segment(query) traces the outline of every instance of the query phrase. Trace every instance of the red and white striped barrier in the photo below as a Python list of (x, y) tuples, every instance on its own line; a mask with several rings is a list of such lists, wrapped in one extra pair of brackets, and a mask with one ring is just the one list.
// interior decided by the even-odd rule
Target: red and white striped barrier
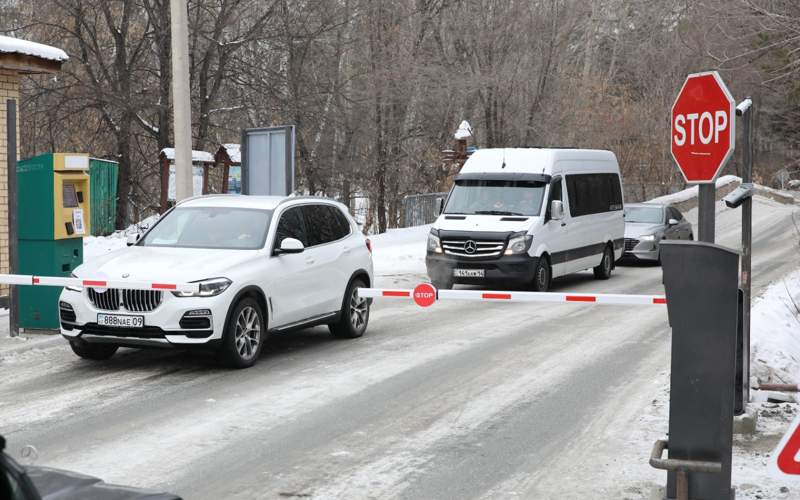
[(389, 289), (363, 288), (359, 289), (359, 296), (370, 298), (400, 298), (411, 299), (421, 307), (428, 307), (438, 300), (458, 300), (500, 302), (538, 302), (561, 303), (583, 303), (617, 305), (666, 305), (666, 298), (662, 295), (593, 294), (573, 293), (498, 291), (464, 290), (437, 290), (431, 284), (423, 283), (412, 290), (404, 289)]
[(15, 285), (71, 287), (111, 288), (137, 290), (161, 290), (185, 292), (199, 292), (199, 285), (195, 283), (171, 283), (118, 280), (88, 279), (65, 277), (51, 277), (30, 275), (0, 274), (0, 284)]

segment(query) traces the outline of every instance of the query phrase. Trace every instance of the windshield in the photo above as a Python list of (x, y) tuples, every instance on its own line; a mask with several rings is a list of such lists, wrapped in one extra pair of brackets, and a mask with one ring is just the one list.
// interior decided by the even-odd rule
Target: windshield
[(264, 210), (218, 207), (188, 207), (174, 209), (165, 216), (145, 236), (138, 245), (144, 246), (220, 249), (260, 249), (264, 245), (272, 211)]
[(519, 215), (534, 216), (540, 213), (546, 183), (541, 182), (529, 181), (471, 180), (458, 180), (453, 188), (444, 211), (445, 214), (454, 214)]
[(626, 222), (635, 223), (645, 223), (656, 224), (663, 223), (663, 210), (659, 207), (624, 207), (624, 217)]

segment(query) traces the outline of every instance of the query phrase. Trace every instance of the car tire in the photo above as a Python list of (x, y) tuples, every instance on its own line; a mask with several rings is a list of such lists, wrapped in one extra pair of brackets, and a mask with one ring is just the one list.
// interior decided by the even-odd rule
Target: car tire
[(358, 296), (357, 289), (366, 287), (366, 284), (360, 279), (354, 279), (350, 284), (347, 289), (344, 296), (338, 319), (335, 323), (329, 324), (329, 329), (332, 335), (337, 338), (357, 338), (363, 335), (368, 325), (369, 317), (370, 303), (369, 299)]
[(542, 256), (538, 261), (535, 268), (532, 286), (533, 290), (539, 292), (546, 292), (549, 290), (552, 280), (552, 269), (548, 257)]
[(595, 279), (606, 280), (610, 278), (613, 267), (613, 254), (610, 246), (606, 246), (603, 255), (601, 262), (599, 265), (593, 268), (594, 275)]
[(244, 297), (238, 301), (232, 310), (224, 331), (222, 345), (218, 353), (221, 360), (227, 367), (239, 369), (250, 367), (256, 363), (261, 352), (266, 335), (266, 323), (263, 310), (258, 302), (250, 297)]
[(119, 347), (113, 344), (94, 344), (83, 341), (70, 341), (70, 347), (76, 355), (84, 359), (99, 361), (110, 359), (117, 351)]

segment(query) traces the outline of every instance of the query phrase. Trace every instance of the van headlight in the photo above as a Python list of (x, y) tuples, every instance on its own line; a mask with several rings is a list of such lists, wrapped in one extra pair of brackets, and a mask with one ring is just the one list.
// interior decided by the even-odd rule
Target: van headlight
[(206, 297), (215, 296), (221, 294), (229, 287), (232, 282), (226, 278), (213, 278), (205, 280), (192, 282), (193, 283), (199, 283), (199, 291), (195, 292), (190, 292), (172, 291), (172, 294), (177, 297)]
[[(81, 286), (66, 286), (65, 288), (70, 291), (76, 292), (80, 292), (79, 293), (83, 291), (83, 287)], [(72, 278), (79, 278), (73, 273), (71, 273), (70, 276)]]
[(513, 234), (510, 236), (507, 247), (505, 251), (505, 255), (513, 255), (526, 253), (530, 247), (532, 242), (533, 236), (523, 232)]
[(442, 253), (441, 242), (438, 236), (438, 230), (432, 229), (428, 236), (427, 247), (427, 251), (430, 253)]

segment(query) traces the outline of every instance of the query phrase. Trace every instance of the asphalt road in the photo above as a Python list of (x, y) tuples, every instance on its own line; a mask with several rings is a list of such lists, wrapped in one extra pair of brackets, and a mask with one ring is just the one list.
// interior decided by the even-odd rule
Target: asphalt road
[[(623, 498), (646, 486), (641, 477), (661, 483), (663, 474), (646, 466), (650, 445), (634, 429), (662, 383), (669, 365), (669, 333), (663, 307), (522, 304), (440, 303), (426, 310), (398, 300), (375, 303), (367, 336), (356, 340), (334, 340), (323, 327), (272, 337), (258, 365), (242, 372), (219, 369), (209, 357), (172, 352), (123, 350), (108, 363), (80, 361), (64, 343), (0, 357), (0, 432), (7, 437), (12, 456), (28, 443), (38, 450), (37, 464), (80, 470), (114, 482), (167, 489), (190, 499), (267, 498)], [(757, 290), (798, 266), (797, 235), (792, 217), (797, 208), (759, 199), (755, 205), (754, 283)], [(609, 281), (595, 281), (589, 271), (556, 281), (556, 291), (628, 293), (664, 293), (658, 266), (618, 267)], [(739, 211), (722, 211), (718, 220), (718, 242), (736, 247), (739, 237)], [(652, 435), (665, 434), (667, 422), (653, 422)], [(397, 276), (380, 284), (396, 286)], [(411, 284), (421, 277), (400, 277)]]

